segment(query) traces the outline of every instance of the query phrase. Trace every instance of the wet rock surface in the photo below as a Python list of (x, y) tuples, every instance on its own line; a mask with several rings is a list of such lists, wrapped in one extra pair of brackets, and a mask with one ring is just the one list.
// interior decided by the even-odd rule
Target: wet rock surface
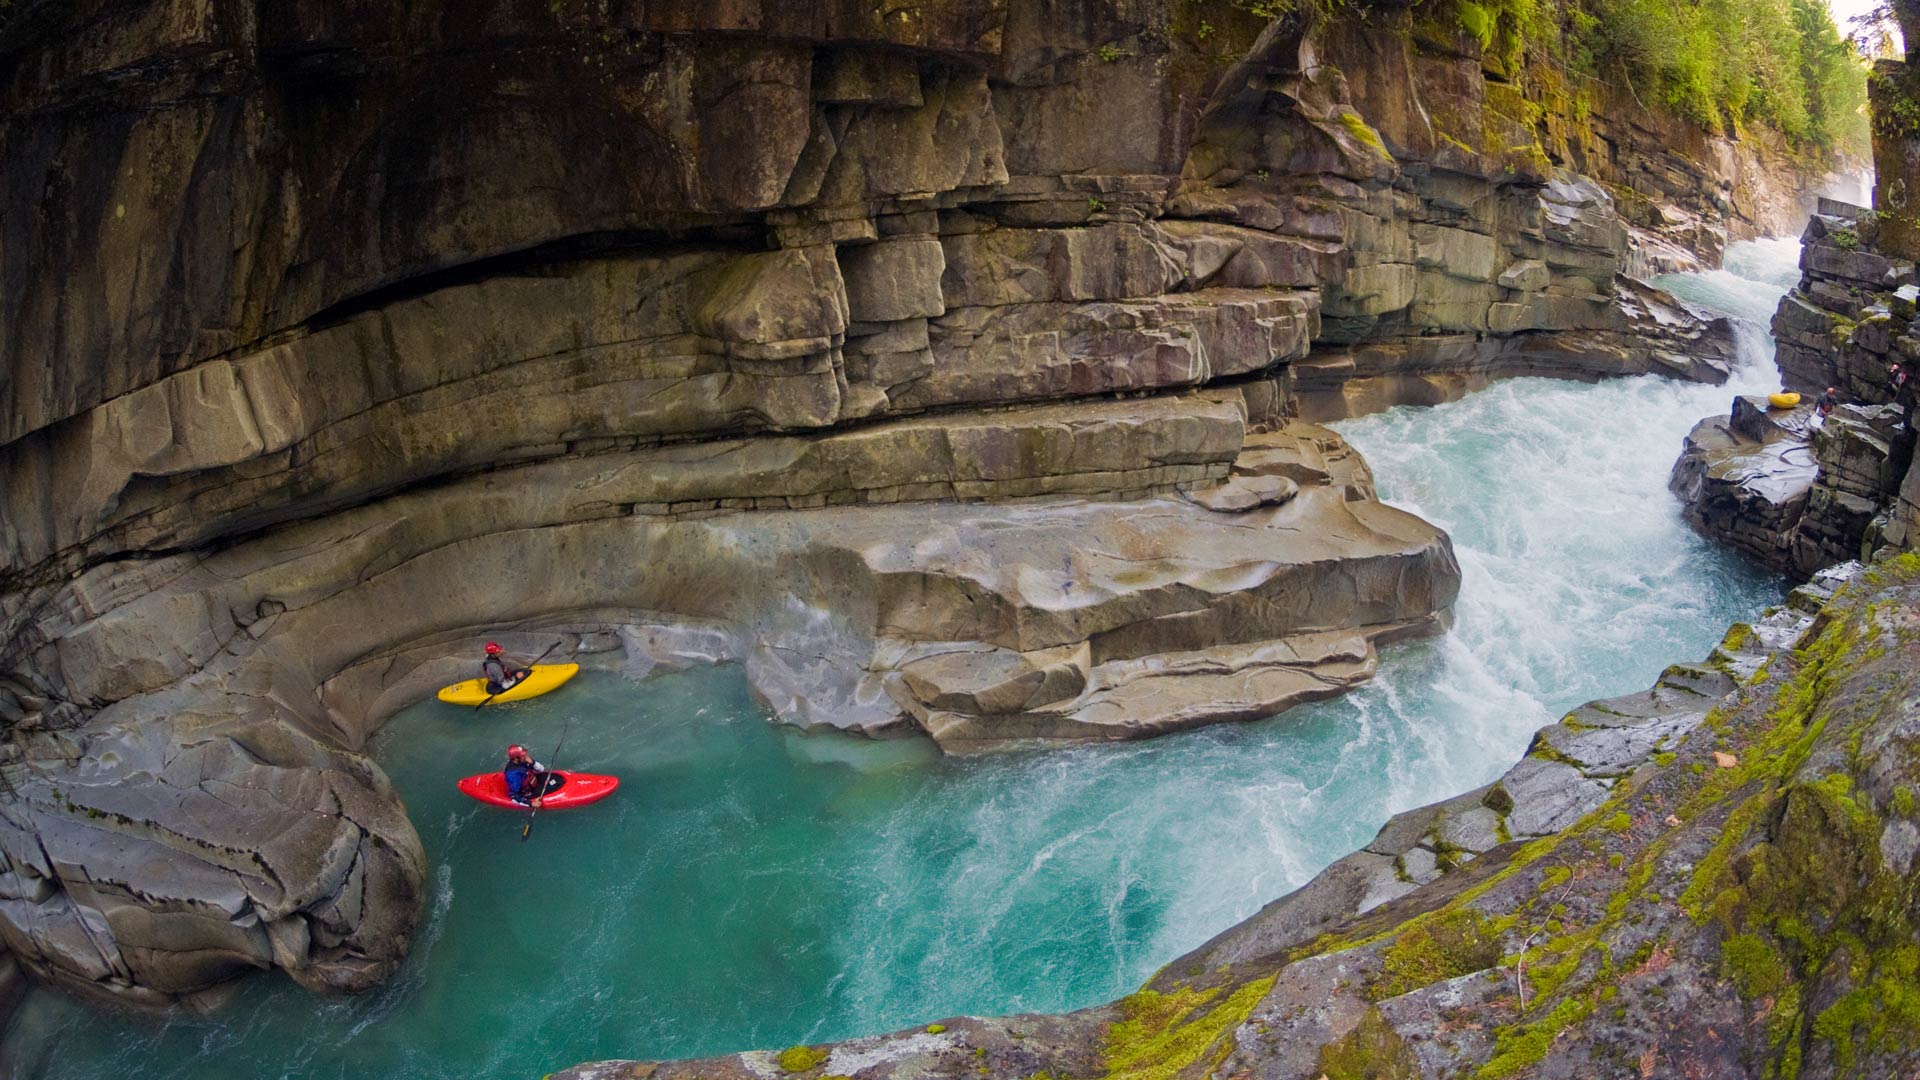
[(1787, 572), (1797, 567), (1799, 555), (1794, 549), (1794, 533), (1805, 511), (1819, 471), (1810, 436), (1815, 409), (1809, 404), (1790, 410), (1772, 410), (1765, 397), (1740, 397), (1728, 418), (1709, 417), (1687, 434), (1668, 486), (1680, 499), (1689, 522), (1699, 532), (1731, 544), (1762, 564)]

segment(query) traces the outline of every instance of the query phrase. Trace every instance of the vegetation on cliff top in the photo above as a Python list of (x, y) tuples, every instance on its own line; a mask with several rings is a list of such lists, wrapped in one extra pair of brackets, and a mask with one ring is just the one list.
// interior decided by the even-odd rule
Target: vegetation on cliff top
[(1511, 69), (1524, 62), (1551, 64), (1619, 87), (1641, 103), (1732, 135), (1751, 123), (1773, 128), (1802, 148), (1867, 156), (1866, 64), (1840, 33), (1822, 0), (1755, 0), (1740, 5), (1723, 0), (1427, 0), (1450, 6), (1456, 23)]
[(1866, 64), (1838, 30), (1822, 0), (1755, 0), (1744, 4), (1706, 0), (1500, 0), (1491, 31), (1483, 8), (1469, 0), (1451, 0), (1463, 12), (1460, 22), (1490, 44), (1503, 39), (1511, 49), (1521, 45), (1580, 74), (1619, 86), (1639, 101), (1731, 135), (1750, 123), (1773, 128), (1801, 147), (1867, 155)]
[(1868, 134), (1865, 115), (1866, 69), (1863, 60), (1841, 36), (1822, 0), (1755, 0), (1740, 5), (1717, 0), (1583, 0), (1568, 9), (1570, 60), (1598, 77), (1621, 80), (1642, 97), (1707, 126), (1734, 129), (1743, 123), (1763, 123), (1802, 143), (1866, 155)]

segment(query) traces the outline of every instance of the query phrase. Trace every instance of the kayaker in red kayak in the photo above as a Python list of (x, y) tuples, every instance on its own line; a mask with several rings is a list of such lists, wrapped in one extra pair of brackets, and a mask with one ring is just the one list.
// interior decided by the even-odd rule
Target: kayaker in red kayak
[(542, 797), (547, 791), (550, 773), (546, 767), (533, 758), (524, 747), (515, 744), (508, 747), (506, 764), (503, 771), (507, 795), (517, 803), (537, 808), (543, 805)]
[(526, 677), (531, 669), (510, 666), (509, 659), (498, 644), (490, 642), (485, 646), (486, 656), (481, 667), (489, 695), (501, 694)]

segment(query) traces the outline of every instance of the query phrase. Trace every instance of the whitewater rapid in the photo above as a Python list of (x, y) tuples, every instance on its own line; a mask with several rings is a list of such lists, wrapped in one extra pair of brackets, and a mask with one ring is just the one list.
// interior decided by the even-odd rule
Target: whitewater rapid
[[(98, 1011), (53, 993), (32, 994), (0, 1050), (19, 1077), (529, 1077), (597, 1057), (683, 1057), (846, 1037), (960, 1014), (1073, 1009), (1131, 991), (1152, 972), (1368, 840), (1389, 815), (1488, 782), (1522, 753), (1532, 732), (1581, 701), (1645, 688), (1669, 662), (1702, 658), (1727, 625), (1778, 599), (1781, 584), (1688, 532), (1664, 483), (1685, 431), (1741, 391), (1774, 389), (1765, 319), (1794, 275), (1794, 242), (1735, 244), (1724, 270), (1667, 279), (1685, 298), (1743, 319), (1736, 384), (1717, 388), (1639, 378), (1593, 385), (1517, 379), (1433, 409), (1402, 409), (1337, 425), (1370, 461), (1384, 497), (1450, 530), (1465, 574), (1453, 629), (1443, 637), (1389, 648), (1376, 681), (1350, 695), (1270, 719), (1133, 743), (948, 761), (916, 741), (873, 744), (770, 725), (734, 667), (705, 668), (632, 682), (590, 671), (567, 690), (487, 718), (428, 701), (392, 719), (375, 749), (406, 799), (433, 865), (430, 907), (407, 968), (392, 984), (359, 999), (319, 1000), (276, 978), (261, 978), (216, 1016), (153, 1018)], [(516, 821), (460, 799), (449, 777), (491, 766), (508, 735), (541, 745), (571, 719), (571, 761), (626, 778), (621, 793), (589, 814), (551, 815), (522, 847)]]

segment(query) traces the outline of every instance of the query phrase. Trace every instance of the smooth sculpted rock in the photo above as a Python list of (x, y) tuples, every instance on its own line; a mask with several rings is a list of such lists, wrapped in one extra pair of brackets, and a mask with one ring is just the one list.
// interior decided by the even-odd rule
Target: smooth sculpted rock
[(395, 793), (372, 761), (306, 733), (265, 702), (234, 710), (248, 695), (237, 686), (227, 698), (179, 689), (106, 714), (87, 727), (44, 739), (22, 739), (25, 755), (4, 768), (11, 798), (0, 805), (0, 939), (28, 970), (68, 987), (150, 1003), (205, 997), (250, 970), (277, 967), (310, 989), (365, 991), (391, 975), (403, 960), (424, 894), (425, 857)]
[[(1374, 499), (1362, 463), (1332, 432), (1302, 424), (1260, 436), (1235, 475), (1246, 420), (1238, 392), (997, 414), (992, 424), (907, 421), (786, 444), (763, 440), (571, 458), (502, 469), (289, 527), (207, 554), (102, 566), (28, 592), (8, 614), (12, 645), (36, 659), (6, 684), (17, 757), (5, 770), (14, 798), (0, 804), (0, 938), (34, 973), (147, 1002), (201, 997), (241, 972), (274, 965), (314, 988), (364, 990), (400, 963), (423, 890), (420, 845), (379, 768), (356, 752), (387, 715), (469, 670), (471, 641), (485, 632), (531, 653), (556, 640), (609, 663), (741, 661), (756, 692), (789, 723), (874, 735), (926, 734), (952, 753), (1064, 740), (1128, 738), (1275, 713), (1370, 677), (1377, 642), (1437, 628), (1458, 591), (1459, 571), (1444, 533)], [(1255, 506), (1210, 510), (1190, 493), (1236, 482), (1293, 494)]]

